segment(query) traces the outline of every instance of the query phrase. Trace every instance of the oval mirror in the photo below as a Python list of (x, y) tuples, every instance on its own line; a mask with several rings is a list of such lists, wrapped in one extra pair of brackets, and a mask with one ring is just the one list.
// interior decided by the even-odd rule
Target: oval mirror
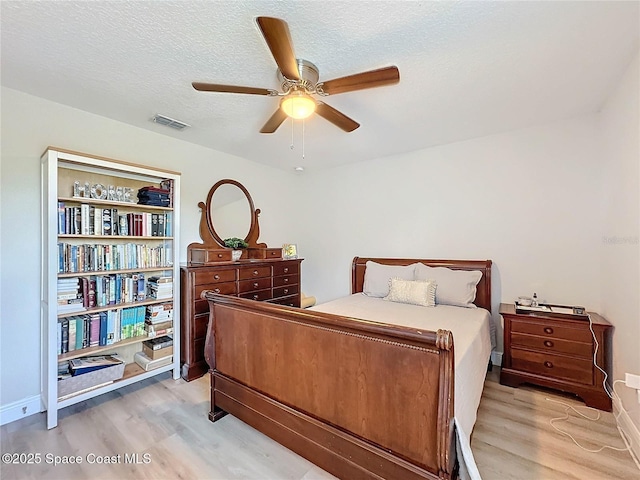
[(235, 237), (247, 240), (251, 231), (254, 212), (253, 203), (247, 190), (240, 184), (233, 180), (226, 179), (219, 182), (211, 189), (207, 203), (209, 207), (208, 214), (208, 221), (211, 232), (216, 240), (223, 246), (224, 239)]

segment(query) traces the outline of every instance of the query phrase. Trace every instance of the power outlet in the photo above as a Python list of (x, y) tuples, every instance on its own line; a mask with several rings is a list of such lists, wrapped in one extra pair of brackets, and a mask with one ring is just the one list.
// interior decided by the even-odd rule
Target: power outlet
[(640, 390), (640, 375), (636, 375), (628, 373), (626, 373), (625, 376), (625, 385), (630, 388), (633, 388), (637, 390)]

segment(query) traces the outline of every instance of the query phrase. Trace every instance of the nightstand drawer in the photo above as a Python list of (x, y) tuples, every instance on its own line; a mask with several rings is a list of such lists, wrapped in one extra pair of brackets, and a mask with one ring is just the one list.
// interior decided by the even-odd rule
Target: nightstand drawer
[(592, 347), (592, 343), (584, 343), (552, 337), (543, 337), (535, 335), (524, 334), (516, 332), (512, 332), (511, 337), (511, 344), (515, 347), (525, 347), (533, 349), (540, 350), (552, 353), (563, 353), (589, 358), (593, 355)]
[(282, 262), (275, 264), (273, 268), (274, 272), (274, 276), (298, 274), (299, 270), (298, 262), (294, 261), (288, 262)]
[(554, 354), (533, 352), (516, 348), (512, 348), (511, 354), (512, 368), (522, 371), (563, 380), (591, 385), (593, 384), (593, 365), (591, 360), (568, 357)]
[(588, 327), (588, 323), (584, 323), (584, 328), (574, 328), (560, 324), (560, 322), (534, 322), (524, 321), (517, 319), (511, 319), (511, 332), (521, 333), (546, 337), (552, 337), (556, 339), (563, 339), (576, 342), (589, 343), (593, 341), (591, 333)]
[(295, 274), (293, 275), (281, 276), (277, 276), (273, 277), (273, 286), (276, 287), (284, 286), (288, 285), (297, 284), (298, 282), (298, 276), (299, 275)]

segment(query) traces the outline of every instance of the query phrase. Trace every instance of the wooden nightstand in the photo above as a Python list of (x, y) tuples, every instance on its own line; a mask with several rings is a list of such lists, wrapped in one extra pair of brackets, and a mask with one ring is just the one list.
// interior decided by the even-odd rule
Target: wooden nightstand
[[(529, 383), (573, 393), (583, 399), (588, 406), (608, 411), (612, 410), (612, 401), (603, 389), (604, 374), (594, 366), (593, 359), (595, 344), (588, 320), (559, 318), (541, 313), (516, 313), (515, 305), (502, 303), (499, 312), (504, 318), (504, 353), (500, 379), (501, 384), (516, 387), (523, 383)], [(612, 325), (597, 313), (589, 312), (594, 333), (598, 343), (598, 349), (596, 357), (597, 364), (611, 377), (611, 358), (610, 354)]]

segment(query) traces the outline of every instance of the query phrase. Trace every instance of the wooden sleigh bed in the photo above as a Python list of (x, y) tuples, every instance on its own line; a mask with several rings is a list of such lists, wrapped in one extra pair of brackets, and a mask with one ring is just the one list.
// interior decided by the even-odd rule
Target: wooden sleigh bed
[[(449, 479), (458, 477), (454, 420), (454, 340), (450, 330), (427, 331), (232, 297), (206, 291), (201, 295), (209, 301), (210, 318), (204, 355), (210, 367), (211, 391), (211, 411), (208, 417), (214, 422), (229, 413), (341, 479)], [(352, 266), (352, 293), (362, 292), (367, 260), (388, 265), (409, 265), (416, 262), (458, 270), (479, 270), (483, 275), (477, 286), (475, 304), (491, 312), (491, 261), (356, 258)]]

